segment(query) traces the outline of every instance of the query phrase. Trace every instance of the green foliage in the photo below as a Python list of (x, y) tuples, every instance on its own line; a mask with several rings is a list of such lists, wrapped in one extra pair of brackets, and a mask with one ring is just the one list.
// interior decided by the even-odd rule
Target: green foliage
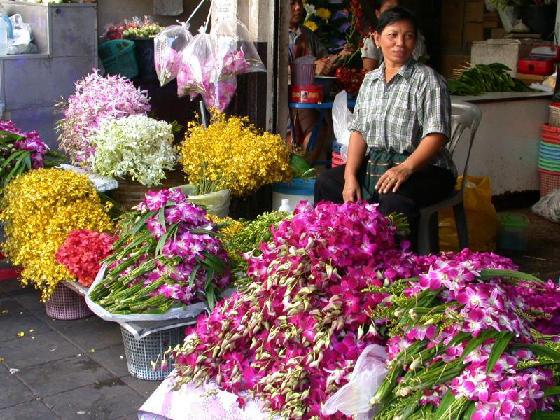
[(469, 95), (478, 95), (487, 92), (507, 92), (514, 91), (524, 92), (533, 91), (520, 81), (512, 78), (508, 72), (510, 69), (505, 65), (498, 63), (494, 63), (488, 65), (480, 64), (464, 71), (458, 79), (452, 79), (448, 80), (448, 84), (449, 92), (454, 95), (464, 96)]

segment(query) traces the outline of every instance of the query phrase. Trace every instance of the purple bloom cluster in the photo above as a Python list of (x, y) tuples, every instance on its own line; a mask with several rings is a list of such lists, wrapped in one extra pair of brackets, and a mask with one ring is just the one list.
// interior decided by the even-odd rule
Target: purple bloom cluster
[(24, 132), (17, 128), (15, 124), (11, 121), (0, 120), (0, 131), (4, 131), (19, 135), (25, 138), (14, 143), (14, 147), (18, 150), (26, 150), (32, 152), (30, 153), (32, 164), (32, 169), (43, 168), (44, 157), (49, 149), (47, 145), (42, 140), (37, 131)]

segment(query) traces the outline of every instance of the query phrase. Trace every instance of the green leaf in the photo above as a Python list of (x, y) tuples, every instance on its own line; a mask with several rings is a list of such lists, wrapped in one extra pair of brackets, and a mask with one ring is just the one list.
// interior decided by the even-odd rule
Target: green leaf
[(165, 211), (165, 207), (163, 207), (159, 210), (158, 215), (158, 221), (161, 226), (165, 229), (166, 228)]
[(544, 390), (544, 396), (547, 397), (558, 395), (560, 394), (560, 386), (553, 386)]
[(434, 420), (435, 420), (443, 418), (450, 418), (449, 414), (446, 417), (447, 410), (448, 410), (455, 400), (455, 396), (454, 395), (451, 391), (448, 391), (443, 398), (437, 410), (434, 415)]
[(211, 269), (219, 274), (222, 274), (225, 270), (225, 265), (223, 261), (219, 258), (212, 254), (208, 252), (203, 252), (205, 259), (204, 257), (203, 263), (209, 267)]
[(498, 331), (492, 330), (486, 330), (481, 332), (479, 336), (472, 339), (466, 346), (461, 357), (462, 360), (475, 349), (487, 340), (495, 338), (500, 334)]
[(490, 373), (505, 350), (514, 336), (512, 333), (506, 332), (502, 332), (496, 340), (493, 346), (488, 360), (487, 367), (487, 372)]
[(520, 348), (524, 348), (530, 350), (535, 354), (551, 358), (555, 362), (560, 362), (560, 352), (554, 350), (542, 345), (536, 344), (517, 344), (513, 347)]
[(200, 266), (198, 263), (189, 275), (189, 287), (193, 288), (195, 286), (195, 282), (196, 276), (200, 268)]
[(155, 251), (155, 255), (157, 256), (161, 255), (162, 248), (163, 248), (169, 236), (170, 232), (168, 231), (162, 235), (158, 241)]
[(560, 412), (556, 412), (556, 411), (552, 412), (536, 411), (538, 412), (533, 412), (531, 416), (531, 420), (560, 420)]
[(206, 286), (205, 293), (207, 302), (210, 310), (214, 310), (213, 309), (216, 303), (216, 297), (215, 288), (210, 278)]
[(462, 417), (463, 420), (470, 420), (472, 416), (476, 410), (476, 405), (474, 401), (473, 401), (469, 403), (465, 412)]
[(543, 282), (540, 279), (530, 274), (516, 271), (512, 270), (488, 269), (490, 270), (482, 270), (479, 277), (482, 279), (489, 279), (497, 277), (503, 277), (522, 281), (526, 281)]

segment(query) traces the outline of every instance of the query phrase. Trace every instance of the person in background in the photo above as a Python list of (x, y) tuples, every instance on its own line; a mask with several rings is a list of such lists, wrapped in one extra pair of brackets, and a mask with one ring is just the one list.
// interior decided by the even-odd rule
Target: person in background
[(331, 169), (319, 175), (315, 187), (315, 202), (328, 201), (339, 203), (363, 200), (379, 203), (379, 209), (383, 214), (400, 213), (406, 217), (411, 230), (410, 239), (415, 250), (420, 208), (440, 201), (450, 195), (455, 185), (456, 169), (449, 153), (445, 146), (450, 136), (451, 124), (451, 103), (445, 80), (431, 68), (413, 60), (413, 52), (416, 48), (417, 26), (415, 17), (404, 8), (396, 7), (386, 11), (379, 17), (375, 39), (385, 57), (379, 68), (367, 73), (358, 95), (353, 120), (349, 128), (351, 132), (346, 165)]
[[(375, 44), (374, 35), (373, 34), (363, 39), (363, 45), (361, 52), (364, 70), (369, 71), (376, 69), (380, 65), (383, 60), (383, 56), (380, 48)], [(415, 48), (412, 55), (415, 60), (423, 62), (428, 58), (423, 35), (419, 31), (417, 38)], [(399, 6), (399, 0), (374, 0), (374, 4), (376, 19), (379, 19), (380, 15), (391, 8)]]

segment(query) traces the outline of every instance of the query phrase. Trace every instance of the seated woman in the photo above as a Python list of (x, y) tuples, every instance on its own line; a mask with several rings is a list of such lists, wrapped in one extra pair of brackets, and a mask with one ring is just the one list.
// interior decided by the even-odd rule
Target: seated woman
[[(383, 60), (382, 50), (375, 45), (374, 34), (363, 38), (363, 46), (361, 50), (361, 54), (363, 63), (363, 70), (370, 71), (375, 69), (380, 65)], [(412, 55), (416, 61), (424, 62), (428, 58), (423, 35), (418, 31), (416, 42), (416, 45)], [(399, 6), (399, 0), (374, 0), (374, 8), (377, 20), (386, 11), (391, 8)]]
[(328, 201), (339, 203), (360, 200), (379, 203), (381, 212), (387, 215), (396, 212), (405, 214), (410, 226), (412, 247), (416, 246), (417, 228), (420, 208), (435, 203), (450, 195), (455, 185), (456, 169), (445, 145), (450, 135), (451, 115), (451, 102), (444, 79), (431, 68), (415, 61), (412, 56), (416, 44), (417, 28), (415, 17), (405, 9), (398, 7), (388, 10), (380, 16), (375, 37), (384, 54), (384, 61), (379, 68), (367, 74), (358, 94), (353, 121), (350, 126), (351, 134), (349, 144), (347, 164), (327, 171), (320, 175), (315, 186), (315, 202)]

